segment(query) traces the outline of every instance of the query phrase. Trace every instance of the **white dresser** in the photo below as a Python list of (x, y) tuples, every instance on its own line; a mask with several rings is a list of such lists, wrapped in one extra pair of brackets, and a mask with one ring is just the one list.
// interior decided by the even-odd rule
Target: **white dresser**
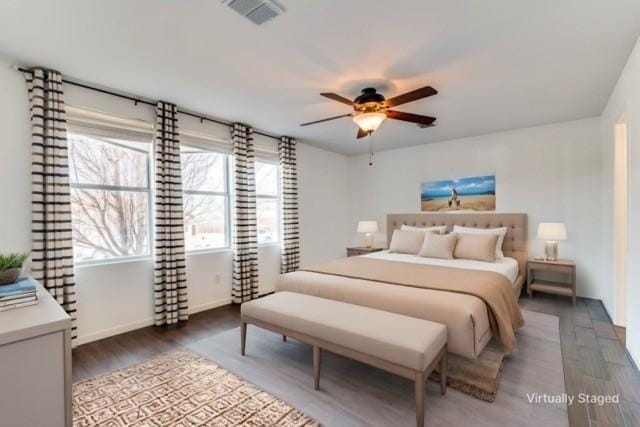
[(10, 427), (31, 427), (38, 426), (59, 427), (72, 425), (71, 390), (71, 319), (45, 289), (38, 287), (39, 304), (33, 306), (0, 312), (0, 425)]

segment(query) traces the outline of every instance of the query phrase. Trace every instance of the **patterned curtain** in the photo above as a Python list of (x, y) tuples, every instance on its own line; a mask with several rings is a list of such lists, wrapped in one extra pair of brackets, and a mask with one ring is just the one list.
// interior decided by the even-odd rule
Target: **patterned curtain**
[(233, 272), (232, 295), (233, 303), (241, 303), (258, 297), (258, 259), (257, 236), (256, 201), (255, 176), (255, 158), (251, 128), (235, 122), (231, 128), (235, 166), (234, 186), (235, 194), (234, 225)]
[(156, 108), (157, 122), (155, 144), (155, 271), (154, 279), (155, 285), (155, 325), (173, 324), (188, 319), (187, 283), (185, 261), (183, 205), (182, 195), (180, 145), (178, 131), (177, 106), (159, 100)]
[(31, 271), (34, 279), (47, 289), (50, 293), (72, 318), (72, 344), (75, 345), (77, 340), (75, 283), (73, 259), (72, 232), (65, 108), (63, 97), (62, 77), (59, 72), (40, 68), (35, 68), (25, 73), (27, 83), (30, 106), (32, 135), (32, 255)]
[(286, 273), (297, 270), (300, 262), (299, 247), (298, 192), (296, 150), (296, 144), (295, 140), (286, 136), (282, 136), (278, 144), (281, 169), (281, 177), (282, 199), (283, 208), (282, 212), (283, 234), (283, 244), (281, 262), (281, 273)]

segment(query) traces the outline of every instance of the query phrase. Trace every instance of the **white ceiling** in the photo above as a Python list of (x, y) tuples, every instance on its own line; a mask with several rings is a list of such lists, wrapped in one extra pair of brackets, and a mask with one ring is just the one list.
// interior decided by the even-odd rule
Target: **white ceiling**
[(439, 95), (396, 108), (402, 111), (437, 116), (436, 128), (421, 129), (405, 122), (385, 121), (373, 139), (376, 149), (380, 150), (598, 115), (602, 111), (640, 30), (640, 0), (423, 0), (383, 1), (362, 0), (280, 1), (288, 12), (259, 28), (216, 0), (111, 0), (107, 1), (67, 0), (4, 0), (0, 2), (0, 54), (17, 63), (55, 67), (70, 76), (155, 99), (162, 98), (183, 107), (228, 120), (242, 121), (267, 131), (311, 140), (318, 146), (347, 154), (367, 152), (367, 144), (355, 140), (356, 127), (348, 118), (304, 128), (299, 123), (349, 112), (349, 107), (320, 97), (319, 92), (335, 91), (351, 97), (357, 95), (358, 81), (372, 79), (386, 83), (388, 97), (428, 84), (439, 90)]

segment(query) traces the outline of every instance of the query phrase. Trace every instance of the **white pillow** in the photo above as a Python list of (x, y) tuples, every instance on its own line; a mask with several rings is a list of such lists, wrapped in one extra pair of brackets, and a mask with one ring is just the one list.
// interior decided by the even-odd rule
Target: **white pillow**
[(507, 231), (507, 227), (493, 228), (489, 229), (469, 227), (465, 227), (457, 225), (454, 225), (453, 232), (463, 234), (494, 234), (498, 235), (496, 246), (495, 255), (496, 259), (500, 259), (504, 258), (502, 248)]
[(418, 227), (406, 225), (402, 224), (400, 230), (420, 231), (433, 233), (440, 234), (445, 234), (446, 232), (446, 226), (442, 226), (422, 227)]

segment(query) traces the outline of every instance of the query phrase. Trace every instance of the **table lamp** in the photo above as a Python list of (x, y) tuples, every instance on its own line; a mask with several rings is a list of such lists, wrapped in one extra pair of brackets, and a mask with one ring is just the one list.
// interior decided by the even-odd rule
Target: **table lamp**
[(365, 241), (366, 247), (370, 248), (373, 246), (374, 238), (373, 233), (378, 233), (378, 226), (377, 221), (358, 221), (357, 233), (365, 233)]
[(567, 231), (564, 223), (557, 222), (549, 223), (540, 223), (538, 227), (537, 238), (541, 240), (545, 240), (545, 257), (547, 261), (558, 261), (558, 241), (567, 240)]

